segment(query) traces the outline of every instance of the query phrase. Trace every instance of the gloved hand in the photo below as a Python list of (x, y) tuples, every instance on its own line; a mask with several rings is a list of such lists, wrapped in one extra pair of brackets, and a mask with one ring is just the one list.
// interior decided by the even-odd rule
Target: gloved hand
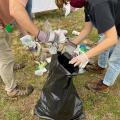
[(36, 46), (35, 48), (31, 47), (30, 46), (29, 51), (31, 51), (34, 55), (35, 56), (39, 56), (42, 48), (40, 44), (37, 42), (35, 42)]
[(84, 53), (80, 55), (76, 57), (75, 57), (68, 63), (73, 64), (75, 65), (73, 66), (78, 66), (78, 64), (80, 68), (84, 68), (87, 64), (89, 61), (89, 60), (86, 54)]
[(51, 43), (58, 42), (59, 38), (58, 34), (57, 34), (53, 31), (46, 32), (40, 31), (39, 32), (36, 39), (37, 42), (46, 43)]
[(40, 54), (41, 46), (39, 43), (34, 41), (31, 35), (26, 35), (21, 38), (20, 39), (22, 43), (25, 47), (26, 49), (32, 52), (35, 56)]
[(77, 45), (76, 45), (70, 41), (68, 40), (64, 47), (63, 48), (62, 53), (67, 53), (72, 56), (74, 56), (74, 52), (77, 47)]

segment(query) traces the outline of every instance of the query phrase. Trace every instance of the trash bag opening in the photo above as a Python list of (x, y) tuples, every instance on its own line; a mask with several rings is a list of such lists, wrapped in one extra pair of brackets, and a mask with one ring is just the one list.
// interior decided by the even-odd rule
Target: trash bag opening
[(73, 73), (78, 73), (79, 69), (79, 67), (74, 67), (74, 65), (73, 64), (69, 64), (69, 60), (70, 61), (72, 57), (67, 53), (61, 54), (59, 51), (58, 54), (58, 60), (61, 65), (69, 72), (72, 74)]

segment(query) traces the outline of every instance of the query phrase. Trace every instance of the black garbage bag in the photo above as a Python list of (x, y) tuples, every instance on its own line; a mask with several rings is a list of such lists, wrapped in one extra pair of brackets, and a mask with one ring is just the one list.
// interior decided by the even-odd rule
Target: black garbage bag
[(49, 73), (45, 84), (42, 90), (41, 96), (37, 103), (35, 107), (35, 115), (39, 116), (40, 118), (44, 118), (50, 120), (80, 120), (84, 117), (83, 110), (83, 104), (77, 93), (77, 92), (73, 84), (73, 80), (72, 82), (73, 77), (78, 71), (78, 67), (74, 67), (73, 65), (69, 64), (70, 56), (66, 53), (61, 55), (59, 52), (58, 54), (54, 55), (53, 55), (49, 68)]

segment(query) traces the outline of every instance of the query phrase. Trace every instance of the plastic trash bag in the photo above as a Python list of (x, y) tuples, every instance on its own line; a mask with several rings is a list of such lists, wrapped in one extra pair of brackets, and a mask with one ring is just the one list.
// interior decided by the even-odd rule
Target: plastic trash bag
[(67, 54), (66, 53), (61, 55), (59, 52), (58, 54), (54, 55), (53, 56), (50, 65), (49, 70), (49, 74), (48, 76), (45, 84), (42, 91), (41, 96), (37, 103), (35, 107), (35, 115), (36, 115), (41, 118), (44, 118), (50, 120), (80, 120), (84, 117), (83, 110), (83, 104), (77, 93), (77, 92), (73, 84), (73, 76), (77, 74), (79, 69), (78, 67), (74, 67), (73, 65), (69, 64), (70, 56)]

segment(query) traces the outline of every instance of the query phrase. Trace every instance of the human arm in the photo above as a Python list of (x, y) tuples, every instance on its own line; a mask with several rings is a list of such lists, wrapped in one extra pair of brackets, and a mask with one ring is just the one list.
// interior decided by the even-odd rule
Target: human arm
[(94, 47), (89, 51), (85, 54), (88, 56), (86, 57), (91, 58), (106, 50), (116, 44), (117, 44), (118, 40), (118, 38), (116, 28), (114, 25), (113, 27), (108, 30), (104, 33), (105, 35), (105, 39), (95, 47)]
[(103, 41), (96, 46), (94, 47), (86, 53), (84, 54), (82, 54), (74, 58), (70, 61), (71, 64), (75, 64), (75, 66), (80, 64), (93, 57), (97, 55), (107, 49), (111, 47), (116, 44), (117, 44), (118, 40), (117, 30), (116, 29), (115, 24), (115, 20), (112, 14), (108, 4), (107, 3), (106, 1), (105, 3), (103, 3), (97, 6), (95, 6), (94, 10), (96, 10), (92, 12), (96, 13), (93, 15), (95, 15), (96, 25), (98, 32), (99, 33), (104, 33), (105, 37)]
[(89, 34), (90, 33), (91, 33), (93, 26), (91, 22), (89, 21), (90, 22), (85, 22), (85, 24), (83, 30), (81, 31), (79, 36), (75, 38), (72, 42), (77, 45), (78, 44), (80, 44)]
[(30, 19), (26, 10), (25, 11), (25, 6), (18, 0), (9, 0), (10, 8), (9, 6), (11, 16), (13, 16), (17, 22), (21, 27), (22, 29), (28, 32), (35, 37), (36, 37), (37, 41), (45, 43), (48, 42), (54, 42), (56, 40), (57, 36), (54, 31), (46, 32), (39, 30), (33, 23)]
[(39, 31), (38, 29), (33, 23), (30, 19), (26, 10), (25, 11), (25, 6), (18, 0), (9, 0), (9, 6), (10, 14), (14, 19), (15, 17), (15, 19), (17, 22), (21, 27), (32, 35), (34, 36), (38, 36), (37, 35)]
[(109, 48), (116, 44), (117, 44), (118, 40), (117, 34), (115, 26), (112, 27), (112, 28), (108, 30), (104, 33), (105, 37), (105, 39), (100, 43), (96, 46), (94, 47), (84, 54), (82, 54), (74, 58), (70, 61), (70, 63), (75, 65), (76, 66), (81, 64), (82, 63), (89, 61), (89, 59), (99, 54)]

